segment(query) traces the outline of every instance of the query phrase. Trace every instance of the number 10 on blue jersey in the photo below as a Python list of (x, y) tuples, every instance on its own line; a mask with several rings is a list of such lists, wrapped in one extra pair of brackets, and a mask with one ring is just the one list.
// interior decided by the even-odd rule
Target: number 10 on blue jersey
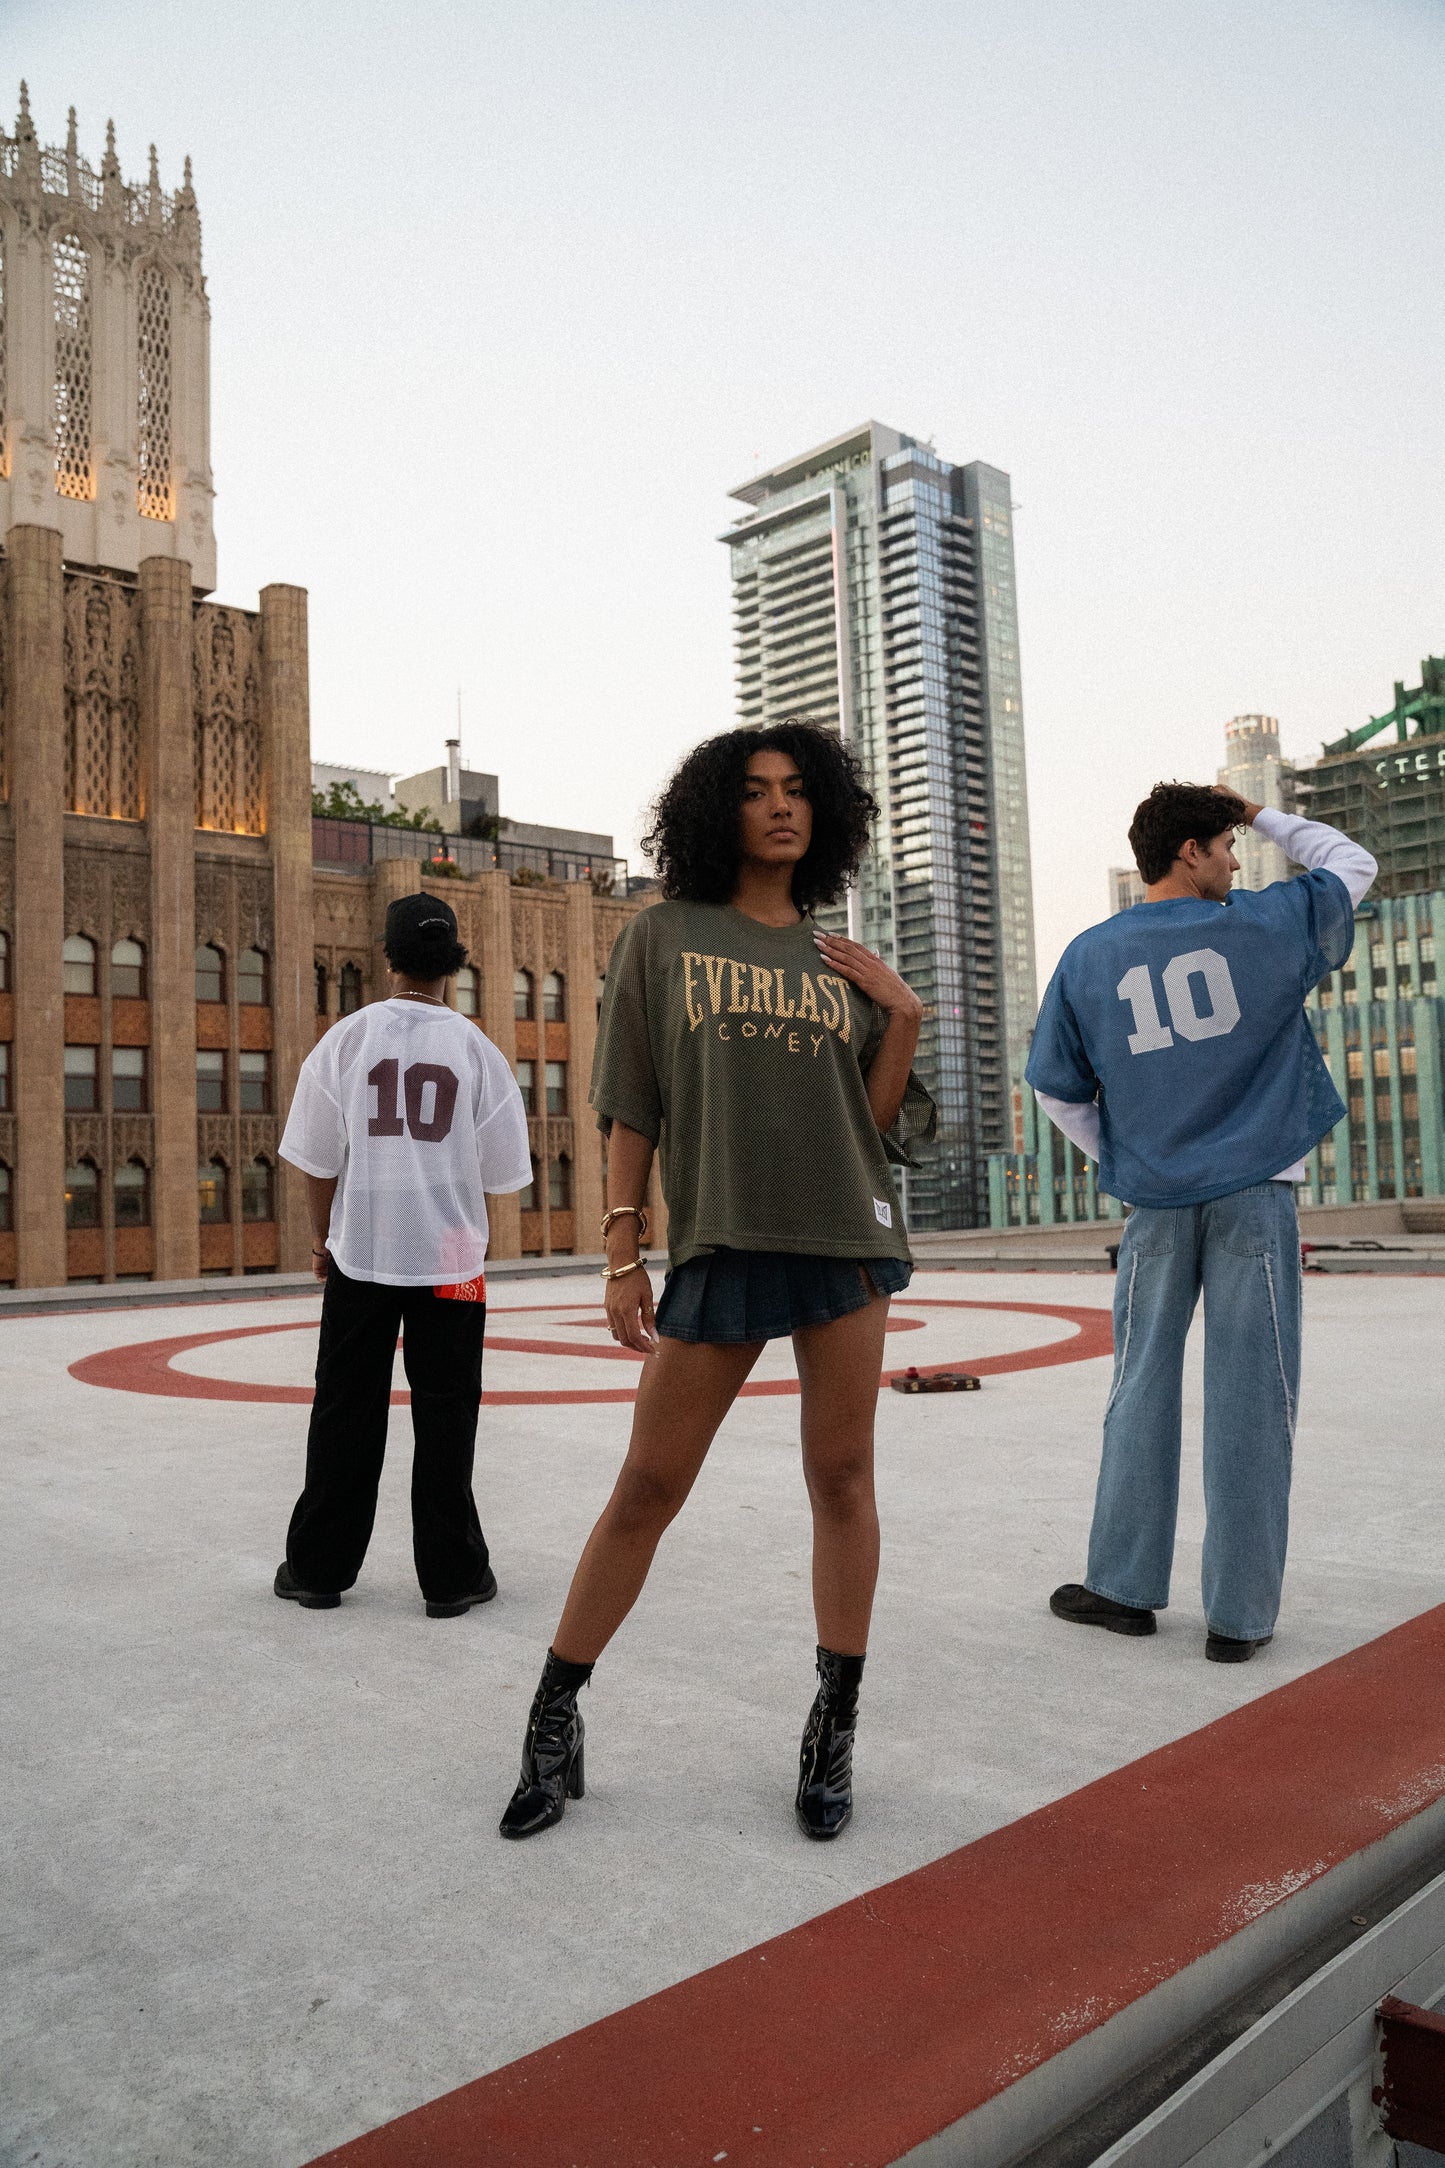
[[(1160, 973), (1172, 1029), (1162, 1021), (1149, 966), (1142, 963), (1132, 968), (1118, 981), (1117, 998), (1131, 1008), (1135, 1028), (1128, 1037), (1129, 1051), (1136, 1055), (1168, 1049), (1174, 1044), (1174, 1034), (1190, 1042), (1228, 1035), (1240, 1021), (1240, 1007), (1226, 958), (1213, 948), (1201, 948), (1174, 956)], [(1210, 1009), (1202, 1015), (1195, 1001), (1194, 980), (1201, 980)]]

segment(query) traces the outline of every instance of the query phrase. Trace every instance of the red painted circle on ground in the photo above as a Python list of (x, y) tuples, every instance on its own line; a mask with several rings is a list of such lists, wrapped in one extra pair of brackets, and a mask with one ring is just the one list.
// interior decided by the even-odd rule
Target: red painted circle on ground
[[(70, 1375), (82, 1382), (115, 1390), (187, 1399), (310, 1405), (312, 1388), (213, 1378), (172, 1368), (174, 1359), (199, 1348), (279, 1333), (317, 1329), (314, 1319), (154, 1339), (101, 1351), (70, 1364)], [(1015, 1313), (1065, 1321), (1076, 1328), (1071, 1336), (1007, 1354), (918, 1366), (924, 1375), (965, 1368), (977, 1375), (996, 1375), (1086, 1360), (1112, 1353), (1111, 1316), (1107, 1309), (1012, 1302), (986, 1302), (904, 1296), (896, 1299), (907, 1309), (939, 1309)], [(487, 1347), (492, 1351), (639, 1363), (646, 1358), (609, 1344), (593, 1346), (488, 1334)], [(482, 1392), (483, 1404), (498, 1406), (586, 1404), (634, 1401), (634, 1388)], [(799, 1393), (797, 1378), (749, 1382), (742, 1387), (742, 1396), (785, 1396)], [(491, 1313), (492, 1318), (575, 1310), (600, 1319), (594, 1305), (535, 1305)], [(923, 1320), (898, 1315), (889, 1319), (889, 1331), (920, 1330)], [(392, 1404), (409, 1405), (408, 1392), (393, 1391)], [(885, 1370), (879, 1383), (882, 1390), (899, 1372)]]

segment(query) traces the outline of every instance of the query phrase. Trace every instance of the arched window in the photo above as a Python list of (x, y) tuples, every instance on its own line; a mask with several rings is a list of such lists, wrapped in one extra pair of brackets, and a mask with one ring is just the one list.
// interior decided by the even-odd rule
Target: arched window
[(202, 1003), (219, 1003), (225, 1000), (225, 978), (224, 957), (219, 948), (209, 944), (199, 945), (195, 953), (195, 1000)]
[(137, 507), (143, 517), (166, 521), (175, 517), (171, 482), (171, 308), (169, 282), (159, 264), (143, 265), (137, 285), (137, 361), (139, 474)]
[(96, 973), (96, 951), (94, 942), (82, 935), (72, 935), (65, 940), (62, 949), (63, 989), (66, 994), (93, 996), (97, 992)]
[(7, 932), (0, 931), (0, 992), (11, 992), (10, 965), (10, 938)]
[(572, 1172), (570, 1159), (564, 1155), (549, 1161), (549, 1206), (552, 1211), (566, 1211), (572, 1209)]
[(339, 1013), (344, 1016), (355, 1012), (362, 1006), (363, 980), (360, 967), (352, 961), (342, 965), (339, 975)]
[(258, 948), (248, 948), (241, 953), (237, 963), (237, 995), (239, 1003), (246, 1005), (267, 1005), (270, 1000), (269, 975), (269, 956)]
[(249, 1221), (274, 1221), (274, 1172), (271, 1164), (266, 1158), (259, 1156), (242, 1168), (242, 1218)]
[(114, 1223), (117, 1229), (128, 1227), (145, 1227), (151, 1225), (149, 1170), (137, 1159), (116, 1167), (114, 1179)]
[(456, 1006), (459, 1013), (472, 1018), (476, 1018), (481, 1014), (480, 1001), (481, 990), (479, 974), (473, 966), (463, 965), (456, 974)]
[(317, 1016), (324, 1016), (328, 1014), (328, 972), (324, 962), (317, 960), (314, 965), (315, 977), (315, 1003)]
[(514, 975), (514, 1019), (519, 1020), (530, 1020), (534, 1017), (533, 994), (533, 982), (531, 974), (524, 970), (518, 970)]
[(221, 1224), (230, 1221), (228, 1171), (224, 1163), (217, 1158), (198, 1167), (198, 1191), (199, 1219), (202, 1224)]
[(110, 971), (110, 990), (113, 998), (145, 998), (145, 951), (141, 944), (127, 937), (116, 942), (112, 948)]
[(559, 1022), (565, 1020), (565, 990), (562, 975), (550, 971), (543, 980), (543, 1019), (547, 1022)]
[(0, 1231), (13, 1231), (13, 1178), (11, 1169), (0, 1161)]
[(57, 236), (52, 249), (55, 344), (53, 388), (55, 485), (58, 495), (87, 502), (95, 496), (91, 451), (92, 423), (92, 287), (90, 254), (74, 233)]
[(539, 1171), (537, 1159), (533, 1156), (530, 1161), (531, 1169), (531, 1178), (528, 1184), (519, 1194), (520, 1209), (525, 1213), (538, 1209), (537, 1193), (538, 1189), (538, 1175)]
[(99, 1227), (100, 1221), (98, 1170), (89, 1160), (83, 1160), (65, 1171), (65, 1222), (67, 1229), (85, 1229)]

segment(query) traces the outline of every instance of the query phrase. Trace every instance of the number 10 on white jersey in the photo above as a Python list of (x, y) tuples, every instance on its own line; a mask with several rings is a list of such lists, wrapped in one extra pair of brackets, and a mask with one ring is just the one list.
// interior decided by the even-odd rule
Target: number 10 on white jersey
[[(1128, 1038), (1129, 1051), (1137, 1055), (1171, 1048), (1176, 1031), (1184, 1040), (1195, 1041), (1228, 1035), (1240, 1021), (1240, 1008), (1226, 957), (1209, 947), (1173, 956), (1160, 974), (1173, 1031), (1162, 1022), (1148, 965), (1137, 964), (1120, 979), (1116, 990), (1118, 999), (1131, 1007), (1135, 1028)], [(1201, 979), (1211, 1008), (1202, 1016), (1195, 1004), (1193, 981)]]

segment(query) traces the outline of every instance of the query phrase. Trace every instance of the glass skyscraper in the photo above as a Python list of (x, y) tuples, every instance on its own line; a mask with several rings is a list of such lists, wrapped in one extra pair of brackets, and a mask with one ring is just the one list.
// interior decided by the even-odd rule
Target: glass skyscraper
[(755, 478), (731, 494), (749, 508), (723, 537), (731, 557), (740, 720), (758, 726), (795, 718), (837, 727), (858, 750), (883, 816), (849, 912), (850, 930), (894, 964), (926, 1005), (917, 1067), (940, 1104), (939, 1146), (927, 1166), (909, 1177), (910, 1220), (922, 1230), (987, 1223), (987, 1156), (1012, 1144), (1012, 1107), (1037, 1006), (1020, 670), (1009, 476), (983, 463), (953, 466), (923, 444), (874, 421)]

